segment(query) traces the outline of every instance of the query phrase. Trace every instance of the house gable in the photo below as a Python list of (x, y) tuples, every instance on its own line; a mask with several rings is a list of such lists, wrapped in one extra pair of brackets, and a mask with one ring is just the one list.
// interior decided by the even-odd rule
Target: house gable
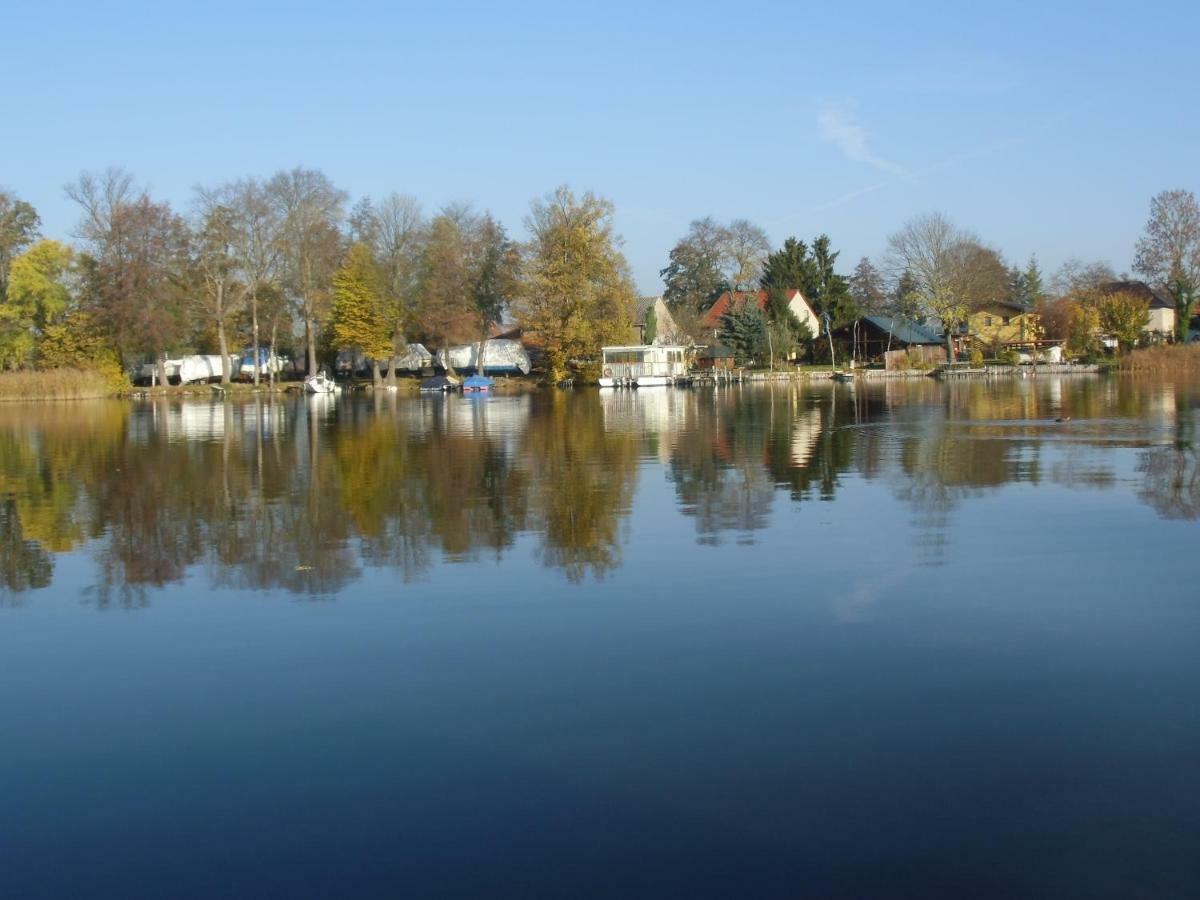
[(968, 333), (974, 341), (985, 344), (1018, 343), (1037, 339), (1040, 334), (1040, 315), (1021, 305), (1001, 300), (992, 300), (978, 303), (968, 316)]
[(687, 335), (679, 328), (661, 295), (651, 297), (639, 297), (635, 305), (632, 327), (639, 340), (645, 342), (645, 330), (650, 310), (654, 310), (656, 321), (655, 336), (652, 343), (658, 345), (687, 343)]

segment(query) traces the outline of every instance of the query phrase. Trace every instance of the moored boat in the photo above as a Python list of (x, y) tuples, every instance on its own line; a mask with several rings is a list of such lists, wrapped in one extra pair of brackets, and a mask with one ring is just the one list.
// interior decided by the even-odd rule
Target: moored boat
[(599, 383), (601, 388), (663, 386), (672, 384), (687, 373), (686, 347), (679, 345), (651, 345), (609, 346), (602, 347), (601, 372)]
[(647, 387), (662, 386), (666, 386), (673, 383), (673, 378), (665, 375), (639, 375), (635, 380), (636, 386), (640, 388)]
[(458, 390), (461, 384), (458, 379), (448, 375), (437, 375), (422, 381), (420, 388), (420, 392), (425, 393), (441, 393)]
[(304, 388), (306, 392), (314, 394), (332, 394), (340, 392), (341, 388), (336, 382), (323, 371), (304, 379)]
[(490, 392), (494, 386), (494, 382), (491, 378), (481, 375), (472, 375), (465, 379), (462, 384), (462, 389), (464, 393), (483, 393)]

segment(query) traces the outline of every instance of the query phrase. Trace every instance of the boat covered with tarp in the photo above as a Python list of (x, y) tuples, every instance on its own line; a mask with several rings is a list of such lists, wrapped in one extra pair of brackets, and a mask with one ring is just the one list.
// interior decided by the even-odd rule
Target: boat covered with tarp
[(435, 357), (422, 343), (409, 343), (402, 354), (394, 357), (390, 360), (390, 367), (400, 373), (411, 373), (418, 374), (433, 367)]
[(520, 341), (504, 339), (493, 339), (486, 342), (484, 352), (484, 364), (481, 372), (478, 365), (479, 342), (446, 348), (438, 351), (437, 362), (440, 367), (447, 370), (466, 371), (487, 375), (528, 375), (531, 368), (529, 356)]
[(444, 392), (458, 390), (460, 386), (460, 381), (452, 376), (446, 375), (437, 375), (421, 381), (420, 392)]
[(481, 393), (490, 392), (494, 387), (494, 381), (489, 377), (481, 375), (472, 375), (464, 380), (462, 386), (464, 393)]
[[(222, 357), (218, 355), (190, 355), (180, 358), (178, 365), (178, 376), (181, 384), (188, 384), (222, 378)], [(227, 364), (230, 377), (234, 377), (239, 374), (240, 366), (240, 358), (236, 355), (229, 355)]]

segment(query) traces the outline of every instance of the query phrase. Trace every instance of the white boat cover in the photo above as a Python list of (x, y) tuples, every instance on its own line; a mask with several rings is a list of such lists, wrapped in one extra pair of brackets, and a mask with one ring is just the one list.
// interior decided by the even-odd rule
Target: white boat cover
[[(181, 385), (222, 377), (221, 355), (193, 355), (183, 357), (179, 361), (178, 373)], [(236, 356), (230, 356), (229, 371), (231, 377), (236, 376), (240, 369), (240, 359)]]
[(433, 365), (434, 357), (426, 347), (419, 343), (411, 343), (406, 345), (405, 352), (401, 355), (392, 358), (392, 364), (396, 369), (413, 372), (418, 372)]
[[(157, 377), (157, 365), (154, 361), (143, 364), (138, 368), (137, 373), (140, 377), (148, 379), (153, 377)], [(178, 373), (181, 360), (177, 359), (168, 359), (164, 361), (164, 365), (167, 378), (175, 377)]]
[[(519, 341), (502, 339), (495, 339), (487, 341), (484, 353), (484, 372), (505, 372), (518, 371), (524, 375), (528, 374), (531, 367), (528, 355)], [(477, 369), (478, 342), (439, 350), (437, 356), (438, 362), (443, 368), (468, 369)]]

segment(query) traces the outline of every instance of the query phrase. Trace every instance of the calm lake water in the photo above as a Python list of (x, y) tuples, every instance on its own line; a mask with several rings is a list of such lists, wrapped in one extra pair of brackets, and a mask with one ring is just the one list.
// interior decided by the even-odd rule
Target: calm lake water
[(1123, 379), (1035, 379), (1008, 382), (561, 393), (483, 399), (375, 397), (0, 406), (0, 895), (7, 897), (1186, 897), (1200, 896), (1200, 484), (1196, 442), (1200, 389)]

